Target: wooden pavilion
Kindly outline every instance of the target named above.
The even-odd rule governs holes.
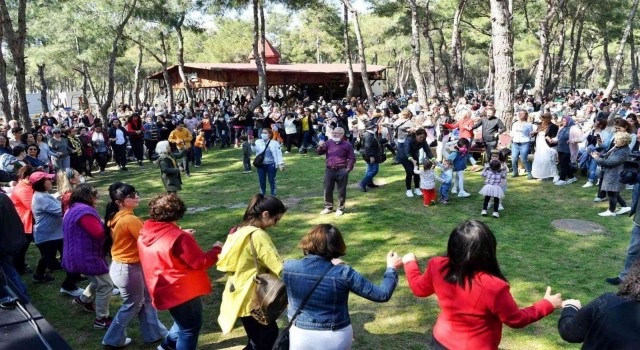
[[[279,91],[286,93],[290,88],[307,93],[312,97],[322,96],[331,99],[344,97],[348,83],[348,72],[346,64],[280,64],[280,54],[267,40],[265,49],[267,82],[270,92]],[[185,63],[185,73],[196,93],[201,96],[202,90],[214,90],[214,95],[231,97],[231,92],[237,88],[256,88],[258,84],[258,76],[255,62],[252,55],[250,63]],[[367,65],[368,76],[372,84],[377,81],[386,80],[386,72],[387,66],[379,65]],[[362,83],[360,64],[353,64],[355,81],[354,96],[367,96]],[[178,71],[178,65],[172,65],[168,70],[173,90],[182,90],[184,86]],[[165,82],[161,71],[148,77],[148,79],[158,81],[160,88],[165,89]]]

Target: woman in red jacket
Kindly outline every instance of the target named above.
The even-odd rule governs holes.
[[[547,287],[545,297],[530,307],[519,309],[509,290],[509,284],[501,271],[496,258],[496,239],[487,225],[479,221],[471,220],[459,224],[449,237],[447,255],[430,259],[425,272],[422,276],[414,254],[410,253],[403,257],[406,275],[412,292],[419,297],[426,297],[436,293],[441,311],[433,330],[432,348],[437,349],[459,349],[488,350],[498,349],[501,339],[503,323],[512,328],[522,328],[545,317],[561,306],[562,300],[560,294],[551,295],[551,288]]]
[[[18,170],[17,184],[10,196],[11,201],[12,201],[24,227],[26,241],[19,249],[14,256],[14,267],[20,275],[34,272],[25,261],[26,254],[31,243],[34,239],[32,234],[33,230],[34,217],[31,209],[34,192],[29,181],[29,177],[35,170],[29,165],[25,165]]]
[[[183,230],[177,225],[177,221],[182,218],[186,210],[184,202],[174,194],[164,194],[154,198],[149,202],[150,219],[143,224],[137,244],[146,285],[150,293],[153,305],[159,310],[168,310],[174,319],[174,323],[165,339],[158,349],[196,349],[200,330],[203,322],[201,296],[211,293],[211,284],[206,270],[216,264],[223,244],[217,241],[209,252],[203,252],[194,238],[195,231],[190,229]]]

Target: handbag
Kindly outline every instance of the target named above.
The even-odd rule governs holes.
[[[279,335],[274,344],[271,350],[289,350],[289,331],[295,320],[300,313],[313,292],[328,272],[332,269],[334,265],[332,263],[323,273],[302,301],[294,314],[288,324]]]
[[[268,273],[260,273],[256,252],[252,239],[253,231],[249,237],[252,254],[256,269],[256,276],[254,280],[256,284],[252,301],[252,308],[250,312],[251,316],[262,325],[267,325],[275,321],[287,307],[288,302],[285,284],[278,277]]]
[[[269,144],[271,140],[270,140],[266,143],[264,151],[257,155],[254,159],[252,164],[257,168],[260,168],[264,166],[264,162],[265,154],[268,148]]]

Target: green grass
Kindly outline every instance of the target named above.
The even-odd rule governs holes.
[[[405,198],[403,167],[384,163],[375,181],[386,185],[363,194],[353,186],[363,176],[364,164],[360,159],[350,177],[346,213],[341,217],[317,215],[322,209],[322,185],[324,158],[313,155],[285,155],[287,170],[277,174],[278,194],[290,208],[278,225],[268,230],[283,258],[298,258],[303,255],[296,245],[311,225],[327,222],[336,224],[344,234],[348,249],[344,260],[371,280],[380,283],[385,266],[385,255],[390,249],[402,253],[415,252],[423,269],[429,256],[445,253],[448,235],[459,222],[473,218],[486,221],[498,237],[498,257],[516,300],[521,307],[528,306],[541,298],[547,285],[567,298],[578,298],[584,304],[604,292],[615,290],[604,282],[605,277],[614,276],[622,266],[632,222],[627,218],[599,218],[596,213],[605,210],[606,204],[592,202],[596,190],[579,188],[582,180],[573,185],[558,187],[547,181],[527,181],[525,176],[510,180],[504,204],[506,208],[500,219],[479,217],[483,199],[477,193],[483,184],[479,173],[466,173],[466,190],[473,195],[465,200],[453,196],[449,205],[424,208],[420,198]],[[206,154],[202,168],[192,170],[192,178],[187,178],[180,194],[190,208],[207,207],[204,211],[186,215],[180,223],[184,228],[196,228],[197,238],[202,247],[209,247],[217,240],[223,240],[230,227],[239,223],[249,198],[258,191],[257,174],[242,175],[241,150],[215,150]],[[436,297],[416,298],[410,292],[404,274],[400,272],[400,283],[389,303],[377,304],[352,295],[349,304],[355,336],[354,349],[423,349],[439,312]],[[70,299],[57,292],[64,274],[55,272],[56,282],[49,285],[35,285],[30,280],[26,282],[35,305],[67,341],[76,349],[99,349],[104,332],[92,329],[93,316],[71,306]],[[241,349],[247,341],[240,323],[231,334],[222,335],[216,321],[225,279],[221,273],[212,268],[209,273],[213,286],[213,293],[205,298],[204,325],[200,338],[200,349]],[[514,330],[504,327],[501,349],[578,349],[560,339],[556,329],[560,311],[524,329]],[[147,202],[154,195],[163,191],[158,168],[146,162],[143,168],[131,164],[128,174],[112,170],[91,182],[98,187],[103,198],[107,198],[106,187],[114,181],[126,181],[139,189],[143,200],[136,213],[144,219],[147,215]],[[580,218],[598,222],[608,229],[607,235],[579,236],[554,229],[549,223],[558,218]],[[133,338],[132,349],[155,349],[154,345],[142,345],[137,320],[129,326],[129,336]],[[35,267],[39,255],[34,246],[30,248],[28,258],[30,264]],[[160,317],[166,326],[171,327],[170,313],[161,310]],[[114,316],[120,304],[120,297],[113,297],[110,311]],[[630,199],[632,191],[625,191],[624,197]],[[105,211],[103,201],[98,210]]]

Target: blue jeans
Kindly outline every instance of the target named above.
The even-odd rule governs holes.
[[[303,132],[302,139],[302,145],[300,150],[301,152],[306,151],[310,144],[315,148],[317,145],[313,137],[312,131],[308,130]]]
[[[194,147],[193,149],[194,153],[194,165],[201,165],[202,153],[202,148],[198,147]]]
[[[200,297],[197,297],[168,310],[172,316],[174,323],[162,344],[165,349],[188,350],[193,350],[197,348],[199,334],[203,321],[202,317],[203,305]]]
[[[366,166],[365,175],[360,184],[363,188],[370,184],[373,184],[373,178],[375,177],[379,170],[379,164],[377,163],[366,163]]]
[[[127,326],[137,315],[144,343],[153,342],[165,337],[168,332],[166,328],[158,319],[157,310],[151,305],[151,298],[145,284],[142,268],[140,263],[134,264],[126,264],[113,261],[110,267],[110,276],[115,286],[118,286],[123,303],[115,316],[111,325],[104,336],[103,343],[109,345],[117,347],[123,345],[127,337]]]
[[[531,176],[531,163],[529,162],[527,157],[529,153],[530,144],[527,142],[521,143],[517,143],[513,142],[511,147],[512,153],[511,158],[512,156],[512,165],[513,173],[516,174],[518,173],[518,166],[517,168],[518,159],[519,157],[529,176]]]
[[[591,158],[588,163],[588,180],[591,182],[595,184],[597,181],[597,164],[593,158]]]
[[[631,232],[631,237],[626,259],[623,271],[619,275],[619,279],[623,280],[629,272],[632,266],[637,260],[640,256],[640,226],[635,224]]]
[[[0,267],[3,271],[12,289],[16,294],[16,296],[20,298],[23,303],[29,303],[29,298],[26,287],[22,281],[18,273],[14,267],[13,258],[8,256],[0,258]],[[4,293],[0,288],[0,299],[6,297]]]
[[[442,183],[439,190],[439,193],[442,200],[447,200],[449,199],[448,196],[451,185],[451,183]]]
[[[268,179],[271,191],[271,195],[274,196],[276,195],[276,175],[277,169],[276,164],[273,163],[269,164],[264,164],[263,167],[257,167],[257,170],[259,178],[260,191],[263,196],[266,192],[266,181],[268,177]]]

